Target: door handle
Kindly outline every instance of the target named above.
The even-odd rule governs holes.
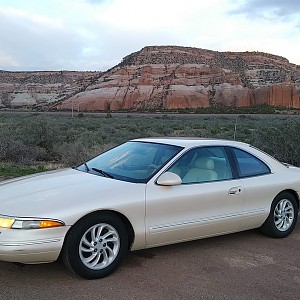
[[[234,187],[230,189],[228,193],[228,195],[236,195],[241,193],[242,189],[241,187]]]

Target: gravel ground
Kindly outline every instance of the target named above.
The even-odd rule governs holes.
[[[60,261],[51,264],[22,266],[4,262],[0,262],[0,299],[126,299],[130,300],[135,299],[144,300],[161,299],[165,300],[188,299],[300,299],[300,221],[291,236],[284,239],[274,239],[265,237],[255,230],[219,237],[207,239],[130,253],[121,266],[115,273],[105,279],[89,281],[79,278],[69,272]]]

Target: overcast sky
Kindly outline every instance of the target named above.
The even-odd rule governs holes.
[[[194,47],[220,51],[262,51],[286,57],[291,63],[300,64],[300,0],[294,0],[0,0],[0,70],[16,71],[47,70],[93,70],[104,71],[120,62],[125,55],[138,51],[145,46],[156,45],[173,45]]]

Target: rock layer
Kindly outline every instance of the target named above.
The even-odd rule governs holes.
[[[261,52],[221,52],[187,47],[169,46],[151,46],[126,56],[120,64],[103,73],[97,72],[31,72],[27,73],[17,72],[0,72],[0,106],[37,105],[47,105],[58,109],[95,110],[149,110],[191,108],[207,107],[217,104],[236,107],[266,104],[273,106],[283,106],[291,108],[300,108],[300,66],[290,63],[286,58]]]
[[[266,104],[273,106],[283,106],[292,108],[300,108],[300,66],[292,64],[286,59],[282,57],[259,52],[219,52],[201,49],[171,46],[159,46],[155,47],[145,47],[140,51],[126,56],[120,64],[106,72],[84,91],[59,104],[60,109],[70,108],[72,104],[82,110],[116,110],[131,109],[135,110],[154,109],[171,109],[208,107],[214,104],[219,104],[229,106],[248,106]]]
[[[70,71],[48,72],[12,72],[0,71],[0,107],[30,107],[35,106],[48,108],[48,106],[56,102],[62,101],[83,90],[102,74],[99,72],[74,72]]]

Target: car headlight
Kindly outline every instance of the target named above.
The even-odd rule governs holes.
[[[45,219],[40,219],[22,218],[4,217],[0,217],[0,228],[22,229],[33,229],[50,228],[64,226],[65,224],[61,221],[57,220]]]
[[[9,218],[5,218],[1,217],[0,220],[0,228],[11,228],[12,224],[13,226],[14,220],[15,219]]]

